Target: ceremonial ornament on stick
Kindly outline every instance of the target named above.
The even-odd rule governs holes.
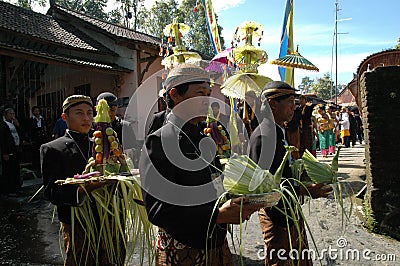
[[[234,36],[234,40],[238,43],[244,40],[245,44],[242,46],[233,48],[231,57],[236,65],[238,70],[236,74],[228,78],[221,86],[222,90],[220,91],[226,96],[239,99],[244,99],[247,91],[252,90],[258,95],[260,94],[265,84],[273,80],[269,78],[258,74],[258,66],[267,62],[268,57],[265,51],[252,45],[253,37],[258,37],[258,42],[260,42],[263,34],[263,26],[253,21],[243,22],[237,29]]]
[[[166,37],[168,37],[168,44],[171,45],[174,37],[175,41],[175,45],[172,49],[174,54],[169,55],[169,51],[167,47],[166,57],[162,60],[161,64],[170,69],[181,63],[194,63],[198,62],[202,60],[201,56],[195,52],[190,52],[186,51],[186,48],[183,44],[182,37],[187,34],[190,30],[189,26],[183,23],[178,23],[176,17],[171,24],[169,24],[164,28],[163,32]]]
[[[236,47],[232,49],[230,57],[237,69],[236,74],[226,79],[224,83],[221,86],[221,92],[226,96],[230,98],[231,106],[230,122],[231,138],[231,142],[233,146],[240,145],[236,124],[236,120],[234,106],[234,98],[244,100],[245,96],[248,91],[253,91],[259,96],[263,88],[268,82],[273,80],[268,77],[258,74],[258,66],[267,62],[268,57],[265,51],[253,45],[253,37],[258,37],[258,43],[260,43],[263,33],[263,28],[261,24],[252,21],[248,21],[243,23],[237,28],[233,38],[232,47],[236,41]],[[237,43],[239,43],[245,40],[245,44],[241,47],[237,47]],[[246,116],[246,108],[244,108],[243,116]]]

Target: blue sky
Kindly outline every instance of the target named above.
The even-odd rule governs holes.
[[[338,84],[345,84],[349,83],[362,60],[374,53],[395,47],[400,34],[400,17],[398,13],[400,6],[400,1],[396,0],[369,1],[363,0],[339,0],[338,20],[343,20],[338,22]],[[295,86],[299,85],[302,77],[307,76],[315,80],[332,69],[333,80],[335,80],[335,65],[333,45],[335,16],[335,0],[294,0],[294,21],[293,25],[294,37],[294,46],[299,45],[299,52],[319,68],[321,72],[314,72],[303,70],[295,69]],[[222,33],[226,42],[230,43],[235,27],[245,20],[254,20],[263,25],[265,29],[261,47],[269,54],[269,61],[278,58],[284,11],[286,0],[230,0],[227,7],[222,0],[214,0],[215,10],[219,17],[219,22],[224,28]],[[268,62],[258,70],[263,74],[275,79],[279,79],[276,67]]]
[[[349,83],[362,60],[374,53],[393,48],[400,36],[400,18],[399,14],[400,6],[400,0],[339,0],[338,20],[343,20],[338,22],[338,84],[345,84]],[[299,85],[303,77],[307,76],[315,80],[325,73],[332,73],[333,80],[335,80],[335,62],[333,46],[335,17],[335,0],[294,0],[294,21],[293,25],[294,37],[294,46],[299,45],[299,52],[319,68],[321,72],[313,72],[299,69],[295,69],[295,86]],[[261,46],[268,54],[269,58],[268,62],[259,69],[260,73],[274,79],[279,79],[277,67],[268,63],[272,60],[278,58],[284,11],[286,0],[213,0],[214,9],[219,18],[219,23],[223,28],[222,35],[225,39],[226,45],[230,45],[235,28],[243,22],[250,20],[256,21],[264,26],[264,35]],[[145,0],[145,6],[151,6],[156,0]],[[42,8],[36,11],[45,12]]]

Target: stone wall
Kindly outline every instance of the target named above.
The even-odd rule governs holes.
[[[364,72],[360,80],[361,95],[366,151],[366,172],[368,188],[365,198],[365,210],[370,226],[394,237],[400,239],[400,66],[389,66],[387,67],[379,67],[369,72]]]

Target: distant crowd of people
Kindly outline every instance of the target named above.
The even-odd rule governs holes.
[[[15,111],[12,107],[5,108],[1,115],[0,128],[0,150],[1,154],[0,167],[0,193],[5,194],[12,197],[19,196],[23,182],[23,178],[20,171],[21,159],[23,155],[29,160],[28,163],[31,163],[30,170],[34,171],[36,176],[41,176],[40,153],[40,149],[41,145],[64,136],[66,134],[68,127],[66,119],[61,116],[56,120],[52,129],[48,128],[49,123],[42,115],[40,107],[34,105],[31,109],[31,116],[23,124],[17,119]],[[117,116],[118,99],[114,94],[107,92],[99,94],[98,98],[107,100],[110,107],[110,116],[113,129],[116,131],[121,142],[122,142],[122,131],[123,125],[127,125],[125,129],[131,137],[125,141],[126,153],[130,153],[132,158],[135,158],[135,163],[138,163],[140,149],[138,146],[135,134],[130,123]]]
[[[340,144],[347,148],[356,145],[357,140],[361,145],[363,141],[363,126],[361,117],[357,108],[351,109],[343,106],[341,109],[335,108],[333,104],[313,104],[307,101],[306,95],[299,95],[299,104],[295,111],[293,119],[286,124],[288,139],[289,143],[299,148],[299,152],[293,152],[292,154],[296,160],[301,157],[307,148],[316,158],[318,150],[323,158],[335,154],[337,145]]]
[[[327,157],[327,155],[335,154],[335,148],[336,144],[341,144],[346,148],[356,145],[357,140],[361,145],[363,141],[363,126],[361,117],[358,109],[352,110],[346,107],[342,107],[340,111],[334,109],[332,105],[319,105],[316,107],[318,112],[315,116],[315,134],[319,144],[319,148],[323,157]]]
[[[22,148],[23,144],[31,146],[32,156],[32,169],[39,174],[40,172],[40,146],[50,140],[47,133],[46,122],[42,115],[38,106],[33,106],[31,109],[32,116],[22,125],[16,117],[15,110],[12,108],[6,108],[2,115],[3,119],[0,122],[0,142],[2,173],[1,177],[0,192],[7,193],[12,196],[17,196],[23,182],[20,172],[20,167]]]

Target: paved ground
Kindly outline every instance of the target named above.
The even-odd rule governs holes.
[[[363,227],[362,223],[359,217],[360,208],[356,206],[356,197],[349,195],[353,194],[352,190],[350,188],[343,190],[343,194],[348,196],[344,200],[346,212],[353,211],[349,221],[343,220],[343,226],[342,223],[341,210],[333,199],[314,199],[303,205],[303,210],[306,216],[317,247],[317,250],[308,236],[310,249],[316,250],[325,255],[320,261],[316,260],[314,265],[361,265],[365,266],[370,265],[399,265],[400,257],[400,242],[384,236],[371,233]],[[364,153],[364,145],[359,144],[351,148],[342,148],[339,160],[339,177],[351,187],[356,194],[364,185],[365,174]],[[243,233],[243,254],[245,258],[244,265],[264,265],[259,254],[263,255],[263,241],[261,235],[261,231],[257,215],[253,214]],[[333,156],[326,158],[317,157],[321,161],[330,162]],[[234,235],[238,235],[238,226]],[[350,206],[352,201],[355,206]],[[236,247],[238,246],[236,239]]]
[[[59,226],[57,222],[52,223],[52,215],[53,207],[39,196],[29,203],[27,202],[39,187],[41,180],[36,179],[24,181],[23,196],[15,198],[0,197],[0,247],[0,264],[13,265],[62,265],[62,258],[58,240]],[[400,242],[386,237],[368,232],[363,226],[357,214],[359,210],[353,206],[353,213],[349,221],[345,221],[342,227],[341,212],[333,199],[314,199],[304,205],[304,210],[318,249],[321,253],[325,249],[325,255],[331,250],[331,256],[325,256],[320,260],[321,265],[399,265],[395,260],[400,261]],[[363,176],[365,176],[364,145],[356,145],[355,147],[342,150],[339,160],[339,175],[357,191],[363,187]],[[244,265],[263,265],[263,261],[260,257],[263,253],[263,243],[257,215],[254,214],[243,229],[243,247]],[[238,254],[238,228],[236,225],[233,236],[236,250],[231,243],[231,252]],[[351,207],[350,202],[356,198],[348,196],[345,201],[348,211]],[[136,256],[129,263],[129,265],[139,265]],[[317,158],[330,163],[333,156],[326,159]],[[343,194],[350,194],[351,190],[347,189]],[[378,261],[377,258],[382,258],[386,261]],[[311,242],[309,247],[315,247]],[[239,256],[235,255],[235,259],[239,259]],[[319,264],[317,260],[315,265]]]

